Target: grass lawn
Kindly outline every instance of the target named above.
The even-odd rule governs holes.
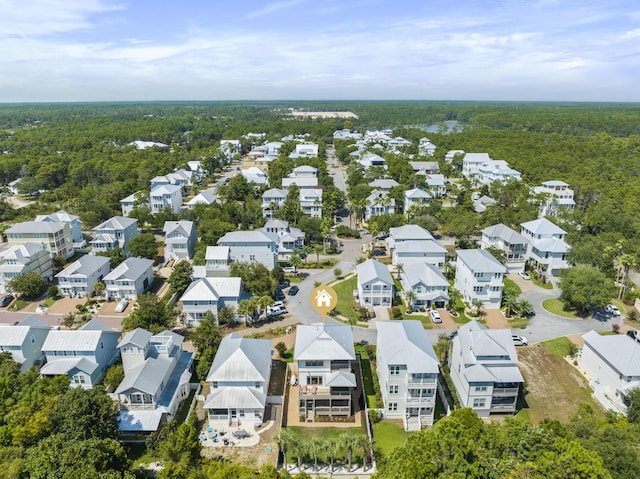
[[[580,317],[575,310],[571,309],[565,309],[565,305],[563,301],[557,298],[552,298],[543,301],[542,305],[544,309],[553,314],[563,317],[574,319],[581,319],[581,315]]]
[[[49,297],[51,298],[47,298],[42,304],[42,306],[47,308],[49,307],[59,299],[59,297]]]
[[[367,406],[371,408],[383,407],[377,403],[376,396],[375,390],[376,391],[375,385],[377,381],[377,376],[373,374],[373,371],[369,357],[364,346],[360,345],[355,345],[356,353],[360,355],[360,363],[363,379],[363,386],[365,395],[367,402]]]
[[[311,438],[319,438],[323,440],[334,440],[339,442],[341,437],[346,433],[357,434],[365,434],[365,430],[361,427],[339,428],[327,427],[311,428],[296,426],[290,426],[285,428],[299,441],[308,443]],[[362,450],[356,447],[353,451],[352,463],[360,463],[362,459]],[[329,464],[329,458],[325,452],[322,450],[318,457],[319,462]],[[346,458],[347,454],[346,448],[341,448],[340,452],[336,455],[336,461]],[[296,459],[289,451],[286,458],[290,463],[294,463]]]
[[[10,309],[13,311],[17,311],[22,309],[31,303],[27,302],[29,301],[18,299],[11,304]]]
[[[338,314],[343,316],[352,321],[357,322],[359,318],[354,309],[353,291],[357,288],[357,277],[356,276],[341,282],[337,283],[332,286],[338,297],[338,303],[334,311]]]
[[[373,425],[373,436],[375,444],[375,448],[378,453],[386,457],[389,457],[395,448],[403,446],[406,442],[408,438],[412,433],[405,431],[403,427],[391,422],[382,421]]]
[[[504,289],[509,289],[513,290],[517,292],[517,295],[520,295],[522,292],[521,288],[512,280],[506,277],[503,279]]]
[[[530,279],[539,287],[545,289],[553,289],[553,284],[549,282],[543,283],[539,281],[536,275],[530,272]]]
[[[545,341],[544,343],[547,348],[555,355],[559,358],[562,359],[570,354],[575,350],[575,346],[568,338],[564,337],[560,337],[552,340]]]

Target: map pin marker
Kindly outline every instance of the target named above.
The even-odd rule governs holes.
[[[338,299],[337,294],[334,289],[329,286],[324,285],[316,287],[312,292],[310,299],[312,307],[321,314],[323,324],[325,323],[326,315],[336,307]]]

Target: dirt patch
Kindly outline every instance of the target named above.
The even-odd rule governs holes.
[[[528,415],[531,422],[535,424],[546,418],[567,422],[570,416],[577,411],[580,404],[586,402],[592,405],[595,411],[602,411],[601,406],[591,398],[591,391],[585,378],[565,360],[557,357],[543,344],[537,344],[517,349],[521,371],[527,383],[526,405],[523,411]]]

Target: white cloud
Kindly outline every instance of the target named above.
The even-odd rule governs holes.
[[[268,15],[295,7],[304,3],[308,0],[285,0],[283,1],[279,1],[273,2],[259,9],[253,11],[247,14],[246,17],[251,19],[260,17]]]

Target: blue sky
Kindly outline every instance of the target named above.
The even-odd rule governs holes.
[[[350,99],[640,101],[640,2],[619,0],[428,0],[265,0],[192,0],[183,2],[155,0],[0,0],[0,102],[34,101]]]

